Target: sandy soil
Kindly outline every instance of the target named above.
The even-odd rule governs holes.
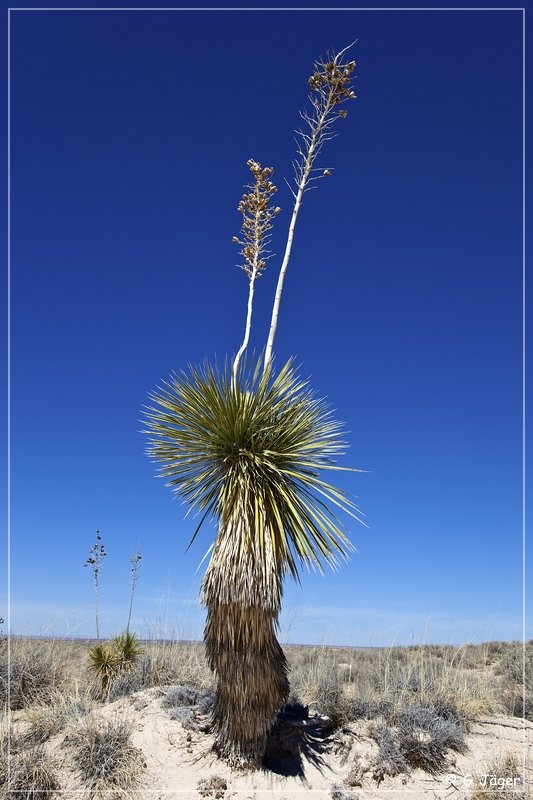
[[[526,766],[526,775],[533,787],[533,724],[515,718],[493,717],[473,722],[467,738],[469,750],[465,755],[450,754],[448,771],[435,778],[416,768],[409,776],[386,777],[379,785],[370,770],[362,775],[361,786],[347,787],[343,782],[357,761],[364,767],[369,765],[377,752],[377,746],[369,735],[367,720],[352,724],[332,737],[326,752],[316,754],[316,764],[304,759],[302,765],[303,775],[288,776],[265,770],[245,773],[232,770],[211,752],[212,738],[210,734],[195,730],[185,730],[181,723],[170,718],[168,710],[162,707],[162,690],[150,689],[97,708],[94,713],[105,719],[125,716],[133,725],[132,743],[142,751],[145,765],[137,797],[148,800],[190,800],[201,797],[247,800],[287,800],[308,794],[319,800],[332,798],[331,789],[336,784],[360,800],[408,798],[457,798],[470,796],[473,776],[486,771],[492,760],[513,752]],[[80,799],[81,786],[71,767],[68,754],[62,745],[64,734],[60,734],[47,743],[60,769],[61,783],[65,790],[60,797]],[[210,780],[215,775],[226,782],[226,789],[210,789],[199,782]]]

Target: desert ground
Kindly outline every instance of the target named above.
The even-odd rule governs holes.
[[[231,767],[214,753],[209,714],[214,695],[214,679],[206,664],[202,644],[148,641],[128,666],[102,682],[102,672],[90,667],[95,642],[15,639],[9,645],[2,640],[0,683],[4,704],[1,747],[0,797],[40,800],[56,795],[62,798],[132,797],[160,800],[164,798],[229,798],[287,800],[307,794],[333,800],[466,797],[475,800],[530,797],[533,784],[533,644],[491,642],[460,647],[428,645],[364,649],[286,646],[285,651],[290,667],[291,697],[273,729],[261,769],[243,771]]]

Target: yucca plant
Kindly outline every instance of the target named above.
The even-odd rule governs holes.
[[[89,664],[91,671],[101,680],[101,691],[104,696],[109,686],[110,680],[119,673],[120,668],[118,655],[107,643],[95,646],[89,653]]]
[[[110,646],[117,658],[120,673],[126,671],[132,668],[140,655],[145,652],[137,638],[136,634],[127,631],[113,638],[110,643]]]
[[[325,142],[331,137],[334,120],[347,114],[339,105],[354,96],[349,80],[356,62],[342,63],[342,52],[326,61],[317,61],[310,79],[312,111],[301,114],[310,131],[299,131],[295,200],[264,356],[253,369],[244,355],[249,344],[255,283],[266,267],[271,224],[282,209],[268,205],[276,189],[271,180],[273,170],[250,158],[248,165],[254,179],[237,207],[243,216],[242,233],[233,240],[240,245],[249,287],[244,339],[232,363],[221,369],[208,363],[174,375],[151,395],[151,405],[146,411],[149,456],[163,465],[158,470],[175,492],[202,515],[194,537],[205,520],[215,521],[217,532],[200,594],[207,609],[205,636],[207,659],[218,680],[212,719],[215,732],[215,750],[236,766],[259,767],[276,713],[288,698],[287,662],[276,636],[285,575],[298,579],[299,564],[322,569],[323,563],[335,566],[351,547],[333,509],[353,514],[356,509],[346,494],[320,478],[322,469],[341,469],[334,461],[344,450],[340,424],[333,420],[326,404],[315,396],[307,382],[299,377],[291,360],[276,373],[271,359],[283,283],[291,251],[295,224],[303,197],[312,181],[332,174],[313,165]]]
[[[321,569],[323,562],[334,566],[351,546],[330,506],[336,506],[353,514],[355,508],[345,493],[319,478],[321,469],[341,469],[333,461],[345,448],[340,438],[340,424],[334,421],[323,401],[317,399],[289,362],[275,376],[258,368],[252,374],[243,363],[236,382],[228,365],[223,371],[209,365],[175,376],[152,396],[153,406],[146,412],[151,435],[150,456],[163,463],[159,473],[170,480],[168,484],[206,517],[215,518],[219,529],[202,586],[202,599],[208,609],[205,637],[208,662],[219,678],[213,715],[217,751],[235,764],[257,764],[264,752],[266,737],[277,712],[288,696],[287,663],[276,638],[276,626],[281,605],[283,578],[288,573],[297,579],[299,562]]]
[[[101,694],[105,695],[112,679],[132,668],[138,658],[144,651],[135,634],[128,631],[103,644],[98,645],[89,652],[90,669],[101,679]]]

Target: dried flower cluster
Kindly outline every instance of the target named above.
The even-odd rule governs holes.
[[[243,214],[242,238],[234,236],[232,241],[243,246],[240,252],[244,259],[244,264],[241,265],[250,279],[260,277],[266,266],[266,261],[269,256],[269,251],[265,248],[269,240],[269,232],[272,227],[271,220],[282,210],[278,207],[269,206],[270,199],[277,190],[270,178],[274,169],[270,167],[263,168],[256,160],[248,159],[247,164],[254,178],[254,184],[246,186],[250,191],[244,194],[238,205],[238,210]]]
[[[297,191],[292,194],[296,198],[311,187],[307,184],[331,174],[330,170],[314,169],[314,163],[324,143],[336,135],[332,130],[335,119],[347,117],[347,110],[338,107],[346,101],[357,98],[351,84],[356,61],[343,63],[342,57],[346,49],[326,60],[317,60],[314,65],[313,72],[308,82],[312,91],[309,96],[313,112],[301,111],[300,115],[309,127],[309,133],[300,129],[296,132],[300,139],[298,151],[298,158],[294,164],[296,176]]]
[[[135,578],[136,579],[137,574],[140,560],[142,560],[142,555],[138,552],[134,553],[129,562],[132,564],[131,570],[132,580]]]
[[[336,63],[335,59],[326,63],[320,62],[316,62],[314,66],[314,71],[309,80],[309,84],[312,90],[316,92],[321,96],[326,95],[329,102],[332,106],[336,105],[347,99],[355,99],[356,96],[350,85],[351,80],[351,76],[356,65],[356,61],[351,61],[344,65]],[[338,112],[340,116],[346,117],[347,112],[343,110]]]
[[[102,559],[107,555],[104,544],[98,544],[101,540],[100,530],[96,530],[96,542],[91,549],[89,556],[83,566],[91,566],[94,579],[97,579]]]

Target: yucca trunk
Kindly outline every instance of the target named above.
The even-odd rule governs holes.
[[[263,529],[265,542],[257,541],[246,512],[240,511],[221,523],[211,559],[202,584],[202,600],[207,608],[205,638],[207,661],[217,677],[216,695],[212,718],[215,732],[215,751],[233,765],[243,767],[260,767],[265,750],[267,737],[279,710],[288,698],[289,690],[286,658],[276,638],[278,615],[281,608],[283,568],[276,558],[267,528]]]

